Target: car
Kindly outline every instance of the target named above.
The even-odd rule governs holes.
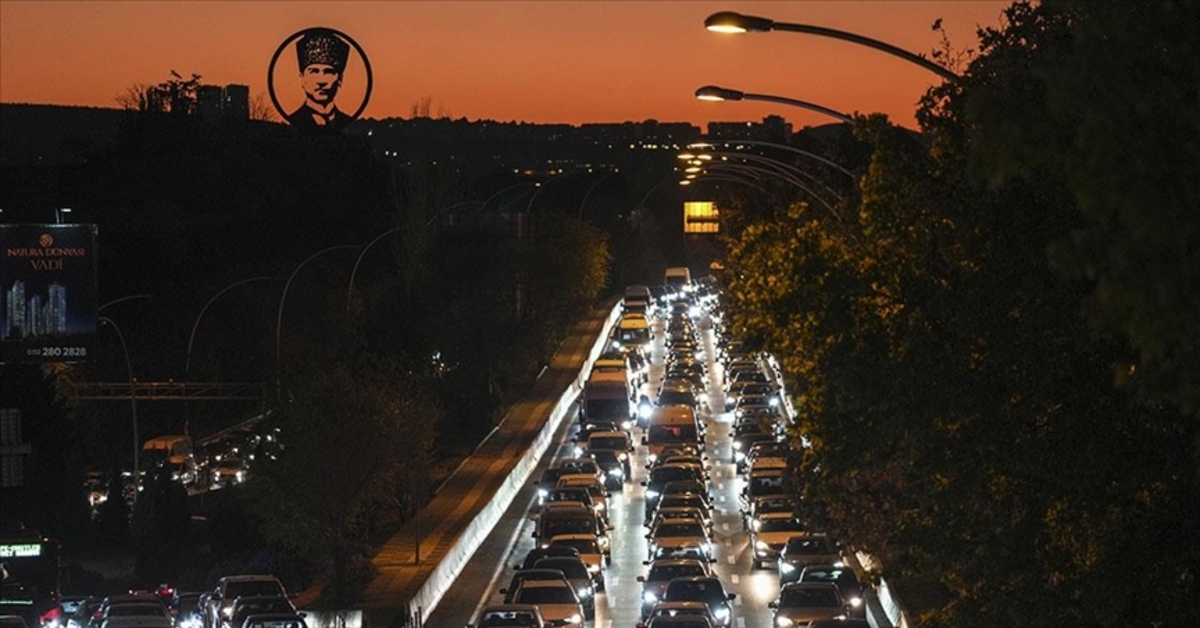
[[[662,597],[662,601],[692,601],[705,603],[709,608],[719,627],[725,627],[733,624],[733,608],[732,603],[736,598],[736,594],[728,593],[719,578],[715,576],[689,576],[672,579],[668,584]]]
[[[514,594],[514,604],[531,604],[537,606],[541,612],[547,625],[562,626],[569,628],[583,628],[585,615],[583,607],[574,588],[562,580],[525,580]]]
[[[305,613],[294,612],[292,613],[268,613],[252,614],[245,617],[242,622],[237,628],[307,628],[307,623],[305,617]]]
[[[681,558],[694,559],[709,563],[716,562],[711,556],[711,548],[709,545],[699,541],[688,541],[675,545],[662,545],[655,547],[650,559],[652,561],[670,558]]]
[[[649,540],[649,553],[652,557],[656,547],[674,547],[694,543],[705,549],[707,557],[712,557],[712,545],[708,529],[702,521],[692,518],[672,518],[659,520],[645,537]]]
[[[712,503],[707,494],[689,493],[673,493],[662,496],[655,509],[681,507],[692,507],[703,510],[708,511],[711,518]]]
[[[507,587],[502,588],[498,591],[502,596],[505,604],[511,604],[520,585],[524,580],[548,580],[561,579],[570,583],[562,569],[548,566],[540,567],[535,566],[530,568],[518,570],[511,577]],[[568,559],[570,557],[557,557]]]
[[[610,551],[610,542],[607,525],[603,524],[601,519],[593,508],[576,503],[566,502],[552,502],[545,505],[532,534],[534,538],[538,539],[541,546],[549,546],[552,538],[556,536],[577,534],[590,535],[596,538],[603,553],[607,555]]]
[[[652,624],[657,625],[688,626],[692,625],[707,626],[712,626],[716,624],[716,620],[708,606],[700,602],[660,602],[655,604],[643,622],[639,622],[638,626],[644,627]],[[665,622],[661,618],[676,618],[701,618],[708,622],[698,624]]]
[[[159,605],[164,616],[168,615],[166,607],[156,595],[145,592],[112,595],[103,599],[93,612],[87,624],[91,628],[101,628],[108,616],[111,609],[115,606],[126,604],[132,604]],[[150,608],[142,610],[149,612]]]
[[[467,628],[544,628],[547,624],[538,606],[530,604],[501,604],[485,606],[473,622]]]
[[[629,463],[629,455],[623,452],[603,449],[589,449],[588,454],[600,466],[604,473],[604,482],[606,489],[611,492],[621,490],[631,475],[628,471]]]
[[[641,602],[642,617],[646,619],[655,605],[662,601],[663,594],[669,582],[676,578],[692,576],[708,576],[712,574],[708,561],[694,558],[665,558],[647,562],[650,568],[646,576],[637,576],[637,581],[642,583]]]
[[[206,612],[206,625],[210,628],[228,628],[227,623],[232,613],[234,601],[240,596],[261,595],[288,597],[282,583],[273,575],[236,575],[221,577],[209,598]]]
[[[780,589],[779,597],[768,605],[775,613],[774,625],[781,628],[793,626],[808,626],[811,621],[831,619],[846,615],[848,609],[836,585],[828,582],[787,583]]]
[[[153,602],[146,601],[142,602],[120,602],[109,605],[106,609],[100,624],[101,628],[173,628],[173,624],[171,619],[162,603],[157,601]]]
[[[790,513],[769,513],[764,515],[750,527],[750,543],[754,550],[753,561],[753,568],[761,567],[765,562],[778,560],[780,553],[791,537],[806,532],[805,527],[799,519]]]
[[[644,494],[644,505],[645,519],[650,519],[664,491],[665,486],[668,482],[680,480],[701,480],[700,474],[695,467],[688,465],[680,465],[668,464],[651,470],[648,479],[641,484],[646,487]]]
[[[585,451],[600,450],[612,450],[617,452],[619,458],[624,464],[624,470],[627,477],[631,472],[629,460],[633,453],[633,443],[628,433],[621,431],[603,431],[601,432],[592,432],[586,442]]]
[[[800,582],[832,582],[838,586],[839,591],[849,608],[849,615],[860,618],[865,616],[865,607],[862,584],[854,570],[840,562],[823,564],[811,564],[803,567],[798,578]]]
[[[838,563],[842,560],[839,551],[826,534],[817,534],[799,534],[788,538],[779,555],[778,564],[779,577],[781,584],[801,580],[801,573],[807,566]],[[853,571],[847,570],[851,576]]]
[[[697,615],[668,615],[652,617],[646,622],[637,624],[646,628],[712,628],[718,625],[712,621],[708,617]]]
[[[75,610],[69,615],[68,615],[63,623],[68,628],[85,628],[103,600],[103,598],[97,597],[88,597],[77,605]],[[198,626],[188,628],[199,628]]]
[[[551,557],[539,560],[533,571],[539,571],[549,569],[560,571],[567,580],[575,589],[585,610],[585,620],[594,618],[597,588],[588,564],[578,557]],[[516,589],[518,585],[512,585],[512,590]]]
[[[244,595],[235,599],[232,608],[227,624],[234,628],[239,628],[248,616],[266,614],[283,614],[294,615],[298,611],[288,598],[280,596],[268,596]]]
[[[580,560],[586,565],[594,583],[597,591],[605,591],[604,569],[605,555],[595,536],[588,534],[565,534],[555,536],[550,539],[549,546],[566,546],[575,548],[579,553]]]

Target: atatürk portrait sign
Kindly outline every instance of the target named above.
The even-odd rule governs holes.
[[[305,134],[318,135],[337,135],[364,111],[370,96],[372,77],[369,62],[361,47],[351,38],[334,29],[319,27],[299,31],[285,40],[276,51],[271,60],[268,78],[270,96],[277,111],[294,127]],[[287,85],[288,68],[296,68],[298,80],[291,84],[299,86],[283,93],[283,102],[275,84]],[[285,54],[293,49],[296,56],[295,66],[287,62]],[[345,103],[358,104],[346,114]]]

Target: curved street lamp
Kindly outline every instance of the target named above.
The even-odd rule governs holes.
[[[741,144],[772,147],[808,157],[837,170],[853,180],[857,181],[858,176],[844,167],[820,155],[784,144],[757,140],[738,139],[716,142],[696,142],[689,144],[687,148],[692,149],[696,148],[700,149],[713,148],[718,144]]]
[[[275,336],[276,348],[276,363],[277,379],[280,368],[280,357],[282,318],[286,299],[291,283],[300,270],[311,261],[321,255],[333,251],[342,249],[359,248],[359,245],[337,245],[322,250],[315,253],[300,263],[293,271],[285,284],[279,303],[277,317],[277,323]]]
[[[749,153],[721,151],[714,151],[707,154],[722,158],[726,162],[731,158],[740,159],[760,165],[765,169],[774,170],[794,178],[798,176],[803,177],[809,181],[824,188],[825,191],[843,201],[845,200],[839,193],[831,188],[817,177],[796,166],[760,155]],[[814,193],[803,184],[797,181],[795,184],[811,194]],[[709,163],[709,167],[716,165],[716,163]]]
[[[762,17],[745,15],[735,12],[725,11],[712,14],[705,21],[706,30],[722,33],[767,32],[772,30],[794,32],[833,38],[873,48],[900,58],[924,68],[947,80],[954,80],[960,78],[957,74],[921,56],[887,43],[852,33],[813,25],[781,22]]]
[[[203,316],[211,305],[221,296],[232,289],[242,285],[256,281],[269,280],[279,281],[280,277],[266,276],[260,276],[241,280],[231,284],[219,291],[207,301],[198,314],[190,332],[185,363],[185,381],[190,382],[190,362],[193,350],[194,339]]]
[[[772,102],[807,109],[839,120],[845,123],[852,124],[855,120],[849,115],[811,102],[779,96],[763,94],[748,93],[737,90],[720,87],[712,85],[707,85],[696,90],[695,95],[697,99],[712,102],[750,100]]]

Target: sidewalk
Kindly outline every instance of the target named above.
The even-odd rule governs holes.
[[[515,460],[531,447],[557,400],[576,379],[609,313],[607,308],[594,310],[585,320],[574,326],[546,369],[526,396],[512,407],[499,426],[441,487],[417,518],[395,534],[372,560],[378,574],[360,600],[366,628],[384,628],[408,625],[410,614],[418,612],[410,603],[477,514],[502,487]],[[418,532],[420,564],[416,564]],[[427,616],[431,609],[425,608],[419,613]]]

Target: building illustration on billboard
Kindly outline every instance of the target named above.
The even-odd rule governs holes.
[[[0,311],[0,361],[7,363],[23,362],[76,361],[86,358],[97,327],[95,225],[56,225],[0,225],[0,287],[3,291],[3,307]]]

